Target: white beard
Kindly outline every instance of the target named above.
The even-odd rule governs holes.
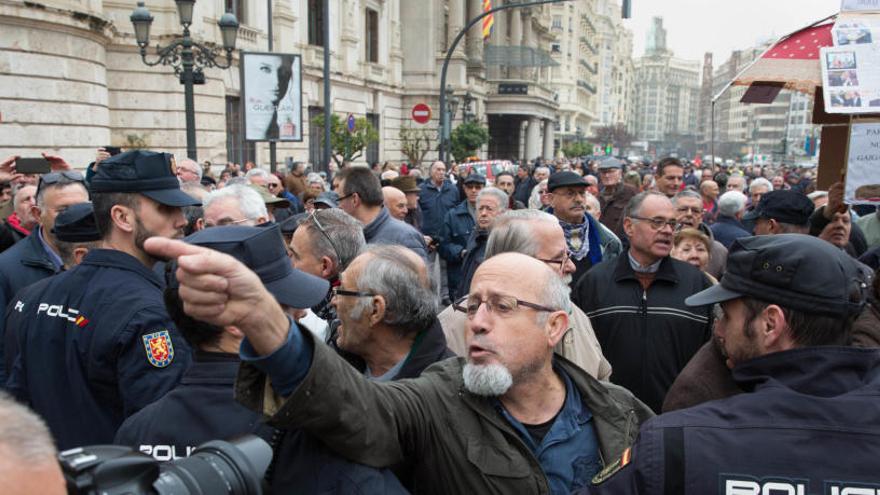
[[[509,370],[504,366],[500,364],[477,365],[468,362],[464,367],[462,373],[464,385],[469,392],[479,396],[496,397],[504,395],[512,385],[513,378]]]

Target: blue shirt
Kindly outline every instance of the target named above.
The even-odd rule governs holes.
[[[37,229],[37,235],[40,242],[43,248],[47,254],[49,258],[56,267],[57,270],[60,270],[63,266],[63,262],[60,257],[46,242],[42,235],[42,229],[39,225],[36,229]]]
[[[598,441],[592,422],[592,414],[583,402],[577,389],[567,375],[558,367],[553,368],[563,378],[566,389],[566,399],[554,422],[540,444],[537,445],[525,426],[508,413],[500,401],[496,400],[496,408],[513,427],[538,460],[548,480],[552,494],[569,494],[590,484],[591,479],[599,472],[602,466],[598,448]]]

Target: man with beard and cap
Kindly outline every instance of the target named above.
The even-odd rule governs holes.
[[[685,228],[692,228],[698,230],[708,237],[711,242],[711,247],[709,251],[709,263],[706,269],[707,273],[718,279],[722,276],[727,258],[727,249],[715,239],[711,230],[703,221],[703,206],[701,194],[687,189],[675,195],[672,199],[676,214],[676,231]]]
[[[613,467],[595,479],[589,493],[596,495],[663,494],[749,494],[794,493],[856,494],[876,492],[880,478],[877,469],[880,433],[880,353],[875,349],[857,349],[847,346],[852,323],[866,301],[867,282],[855,260],[825,242],[798,233],[736,239],[730,249],[726,274],[720,283],[687,298],[686,305],[698,307],[716,306],[715,332],[724,350],[735,381],[744,393],[658,416],[642,426],[638,440]]]
[[[118,428],[125,418],[161,397],[178,383],[191,360],[190,351],[166,312],[162,298],[163,281],[151,270],[159,259],[143,249],[148,237],[181,238],[186,221],[181,208],[199,203],[181,191],[172,155],[142,150],[132,150],[104,160],[92,179],[91,187],[96,225],[102,237],[102,248],[90,251],[81,264],[56,276],[24,306],[25,322],[19,329],[20,353],[9,381],[12,391],[45,419],[61,449],[90,444],[111,443]]]
[[[628,251],[591,269],[575,286],[571,299],[589,316],[604,354],[614,369],[611,381],[628,389],[655,411],[660,411],[666,391],[697,350],[710,339],[712,322],[710,308],[688,308],[684,303],[685,298],[712,285],[698,268],[670,257],[676,221],[675,211],[670,200],[662,193],[644,192],[633,197],[625,210],[624,227],[631,244]]]
[[[462,309],[468,316],[468,358],[447,359],[428,368],[417,378],[388,384],[369,381],[328,348],[291,323],[251,271],[228,256],[177,241],[156,238],[148,241],[150,251],[178,259],[181,294],[188,314],[218,325],[235,325],[247,335],[240,352],[243,362],[236,387],[236,396],[249,407],[269,415],[272,424],[285,428],[301,427],[350,460],[381,467],[411,460],[413,491],[426,494],[465,493],[567,493],[587,485],[594,473],[623,453],[650,412],[626,390],[595,379],[551,351],[568,327],[568,291],[561,278],[542,262],[518,253],[503,253],[484,262],[475,274],[469,297]],[[344,284],[338,290],[361,292],[357,286]]]

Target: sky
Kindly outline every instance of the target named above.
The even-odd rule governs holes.
[[[640,57],[644,52],[647,31],[654,16],[662,16],[667,35],[667,45],[678,58],[702,61],[705,51],[713,52],[715,66],[721,65],[733,50],[747,48],[767,39],[774,40],[839,11],[841,0],[632,0],[632,19],[623,21],[634,33],[633,57]]]

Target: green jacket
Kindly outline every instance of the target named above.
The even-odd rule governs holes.
[[[494,407],[492,400],[471,394],[464,389],[462,378],[463,358],[452,358],[436,363],[424,371],[419,378],[386,383],[369,382],[328,347],[319,343],[314,346],[313,361],[306,378],[289,398],[284,399],[275,394],[263,373],[247,363],[242,363],[236,386],[236,398],[246,406],[270,416],[269,423],[278,428],[302,428],[318,437],[332,450],[353,461],[376,467],[388,467],[406,460],[413,462],[414,492],[427,494],[480,493],[510,494],[514,493],[549,494],[549,486],[538,461],[514,430]],[[592,413],[604,466],[612,463],[635,441],[640,424],[654,414],[625,389],[596,379],[560,356],[556,356],[558,363],[571,378]]]

